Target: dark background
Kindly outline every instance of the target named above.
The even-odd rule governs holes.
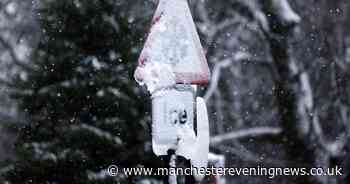
[[[144,0],[0,0],[0,183],[27,184],[146,183],[158,183],[160,178],[130,177],[123,176],[109,177],[104,173],[109,164],[116,164],[121,167],[162,167],[162,161],[153,155],[151,148],[150,100],[146,89],[138,86],[133,77],[133,73],[156,7],[155,2]],[[227,183],[243,183],[348,184],[349,178],[350,84],[350,6],[348,0],[298,0],[294,1],[278,0],[191,0],[190,5],[212,72],[212,80],[209,86],[201,88],[201,94],[205,97],[209,109],[212,142],[211,149],[213,153],[225,155],[227,167],[255,167],[259,165],[269,167],[343,167],[344,176],[309,176],[291,177],[281,176],[271,180],[264,177],[227,177]],[[223,135],[230,135],[228,140]]]

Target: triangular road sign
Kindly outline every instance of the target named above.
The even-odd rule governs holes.
[[[208,66],[193,19],[188,5],[187,0],[160,0],[155,14],[153,18],[152,26],[139,60],[139,68],[145,67],[149,63],[158,63],[170,65],[175,78],[176,83],[195,84],[202,85],[208,83],[210,74]],[[142,74],[137,74],[139,79],[142,81],[143,75]]]

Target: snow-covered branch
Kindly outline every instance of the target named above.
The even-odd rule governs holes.
[[[276,14],[277,18],[278,16],[282,24],[287,25],[293,25],[298,24],[301,20],[300,16],[293,10],[287,0],[268,0],[269,6],[270,7],[272,12]]]
[[[221,135],[218,135],[211,138],[210,143],[212,146],[220,144],[226,141],[231,141],[235,139],[249,138],[253,137],[268,136],[274,136],[278,135],[282,133],[282,129],[281,128],[271,127],[255,127],[257,128],[252,128],[241,130],[235,131]]]
[[[12,59],[12,60],[14,63],[15,64],[23,69],[28,70],[26,71],[31,71],[35,70],[23,61],[20,60],[15,50],[10,43],[1,36],[0,37],[0,45],[4,47],[8,52]]]
[[[204,99],[207,101],[213,94],[217,88],[221,74],[222,67],[223,68],[224,68],[228,67],[232,65],[232,61],[228,59],[223,61],[222,61],[216,64],[214,67],[212,74],[210,85],[205,95],[204,94]]]
[[[344,148],[348,142],[348,141],[350,137],[349,130],[348,126],[344,133],[338,136],[335,141],[331,142],[331,141],[326,140],[323,130],[320,124],[319,117],[317,111],[316,111],[315,115],[312,121],[313,129],[314,132],[318,141],[317,141],[321,148],[322,148],[329,154],[334,157],[341,156],[341,152],[342,153]]]
[[[226,59],[222,61],[215,64],[212,74],[210,85],[205,95],[204,94],[204,99],[207,101],[214,93],[217,89],[221,74],[221,71],[222,69],[230,67],[235,62],[237,62],[249,59],[250,57],[250,55],[246,53],[241,52],[236,54],[235,54],[234,58],[230,59]]]
[[[122,140],[120,138],[113,135],[108,132],[104,131],[103,130],[93,126],[85,124],[81,124],[79,125],[75,125],[71,126],[71,129],[77,131],[78,131],[82,130],[87,131],[97,136],[110,141],[114,143],[117,147],[123,144]]]

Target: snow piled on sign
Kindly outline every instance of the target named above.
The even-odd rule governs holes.
[[[191,163],[194,167],[199,168],[206,168],[208,165],[209,143],[209,121],[208,114],[206,106],[205,101],[202,97],[197,97],[196,101],[197,101],[196,105],[197,113],[197,129],[196,152],[191,159]],[[200,181],[206,176],[199,173],[196,173],[194,176],[197,181]]]
[[[145,63],[144,67],[139,67],[135,73],[135,79],[141,86],[145,85],[150,93],[152,94],[153,93],[157,90],[167,88],[172,86],[176,84],[175,78],[175,74],[174,74],[170,65],[161,63],[154,62],[150,62],[146,64]]]
[[[196,138],[193,126],[194,109],[193,108],[193,98],[194,100],[193,92],[189,90],[180,91],[175,89],[170,89],[168,90],[162,90],[155,92],[152,96],[152,145],[154,153],[159,156],[163,155],[167,155],[167,152],[169,149],[176,150],[178,155],[181,155],[189,159],[192,157],[192,149],[187,149],[195,144]],[[179,113],[185,111],[187,112],[187,120],[185,124],[180,123]]]
[[[184,72],[183,70],[189,72],[193,72],[197,67],[194,62],[201,61],[197,54],[196,49],[194,45],[194,40],[190,40],[193,36],[188,29],[192,27],[183,19],[187,17],[178,16],[186,14],[183,2],[166,1],[161,6],[160,4],[160,8],[164,7],[164,12],[162,12],[153,20],[154,24],[151,29],[151,32],[149,36],[144,49],[142,55],[146,62],[152,62],[163,63],[168,64],[172,66],[176,72]],[[195,63],[198,64],[200,67],[200,63]]]
[[[182,0],[172,1],[164,0],[160,2],[154,17],[151,29],[144,48],[139,59],[139,65],[135,73],[135,79],[142,85],[146,85],[148,89],[151,93],[155,90],[173,85],[176,83],[182,83],[189,84],[198,81],[207,81],[209,71],[199,38],[186,0]]]
[[[178,140],[177,145],[176,154],[184,157],[187,159],[193,159],[195,156],[197,149],[194,149],[196,145],[196,141],[197,141],[195,133],[192,127],[185,124],[177,129],[177,136]]]

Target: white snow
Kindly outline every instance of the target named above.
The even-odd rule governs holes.
[[[112,142],[116,145],[114,146],[119,146],[123,144],[122,140],[118,137],[113,135],[108,132],[104,131],[103,130],[96,127],[85,124],[82,124],[78,125],[72,125],[71,128],[73,130],[77,130],[77,131],[81,130],[88,131],[94,134],[99,137],[103,138]]]
[[[12,2],[8,4],[5,9],[8,14],[13,15],[17,12],[18,6],[15,2]]]
[[[92,65],[96,70],[100,70],[103,66],[103,64],[95,57],[93,57],[92,60]]]
[[[197,138],[193,129],[193,127],[185,124],[185,125],[178,127],[177,132],[178,143],[176,153],[178,155],[180,155],[188,159],[192,159],[199,155],[195,155],[197,152],[197,146],[196,148],[197,142]]]
[[[295,12],[293,10],[287,0],[272,0],[272,6],[274,10],[275,10],[282,20],[289,24],[292,23],[299,23],[301,20],[300,16]]]
[[[309,77],[306,73],[302,73],[300,77],[301,83],[301,89],[303,93],[303,99],[305,104],[308,109],[311,109],[313,106],[313,98],[312,87],[310,86]]]
[[[224,155],[220,155],[212,153],[209,153],[208,156],[208,158],[211,163],[212,164],[216,166],[217,167],[225,167],[225,157]]]
[[[197,31],[186,0],[177,0],[175,1],[161,0],[153,20],[153,25],[151,29],[144,48],[141,54],[139,61],[140,65],[135,74],[135,78],[140,83],[146,85],[150,91],[157,89],[157,87],[162,87],[172,85],[176,82],[186,83],[190,83],[196,80],[206,80],[205,77],[209,75],[209,71]],[[160,82],[159,79],[165,80]]]
[[[20,43],[22,44],[19,44],[15,46],[16,52],[16,54],[19,60],[23,61],[27,58],[28,58],[31,51],[28,47],[27,45]]]
[[[34,154],[34,158],[40,160],[51,161],[56,162],[57,160],[57,156],[52,152],[48,151],[49,145],[50,147],[49,143],[35,142],[31,143],[25,143],[24,146],[25,148],[30,149],[32,150]]]
[[[162,155],[167,155],[167,151],[170,149],[176,150],[178,155],[181,155],[188,159],[192,158],[193,152],[194,151],[193,146],[195,144],[196,140],[193,123],[194,111],[193,105],[194,95],[192,91],[179,91],[175,89],[171,89],[167,90],[162,90],[155,93],[152,97],[152,144],[154,153],[159,156]],[[179,112],[187,111],[187,120],[185,124],[180,124]]]
[[[208,114],[205,102],[203,98],[199,97],[197,97],[197,138],[195,143],[195,147],[196,147],[195,151],[191,158],[191,163],[194,167],[199,168],[206,168],[208,164],[209,144],[209,123]],[[195,176],[194,174],[196,181],[201,181],[204,177],[206,175],[199,175],[199,173],[198,172]],[[188,149],[192,148],[190,144],[187,148]]]
[[[187,2],[183,0],[172,1],[163,0],[160,2],[159,9],[160,13],[156,14],[157,19],[155,20],[154,25],[151,30],[151,33],[147,41],[144,53],[147,60],[151,62],[165,63],[173,65],[176,71],[183,72],[192,72],[198,68],[195,63],[200,61],[199,55],[196,47],[194,37],[198,37],[192,19],[191,15],[187,6]],[[197,63],[199,67],[201,65]]]
[[[168,154],[168,150],[175,150],[176,154],[191,160],[193,165],[199,168],[207,166],[209,147],[209,142],[208,117],[206,108],[203,98],[198,98],[197,110],[198,126],[198,135],[197,137],[194,128],[194,104],[195,97],[193,88],[183,89],[174,89],[176,83],[192,84],[198,81],[206,81],[209,77],[209,71],[204,54],[188,4],[187,0],[178,0],[174,1],[166,0],[160,0],[157,10],[153,19],[153,25],[139,60],[139,64],[134,76],[136,81],[141,85],[145,85],[152,96],[152,145],[154,153],[159,156]],[[204,177],[199,175],[196,179],[200,180]]]
[[[169,64],[160,63],[156,62],[149,62],[143,67],[138,67],[137,71],[135,73],[135,80],[141,85],[145,85],[150,93],[152,94],[153,93],[157,90],[167,88],[172,86],[176,84],[175,78],[175,74],[173,73],[172,68]]]
[[[105,93],[105,91],[104,90],[100,90],[96,93],[98,97],[104,97]]]
[[[152,115],[153,119],[152,128],[152,144],[154,153],[159,156],[162,155],[167,155],[167,151],[170,149],[176,150],[176,154],[184,157],[190,160],[192,165],[197,168],[206,168],[208,163],[209,143],[209,123],[206,105],[203,98],[198,97],[196,106],[197,112],[197,137],[194,130],[194,124],[193,120],[194,114],[194,93],[190,90],[184,91],[173,89],[163,90],[152,95],[152,109],[153,107]],[[185,111],[187,112],[187,122],[183,124],[180,123],[179,113]],[[196,175],[195,178],[199,181],[203,179],[204,175]]]

